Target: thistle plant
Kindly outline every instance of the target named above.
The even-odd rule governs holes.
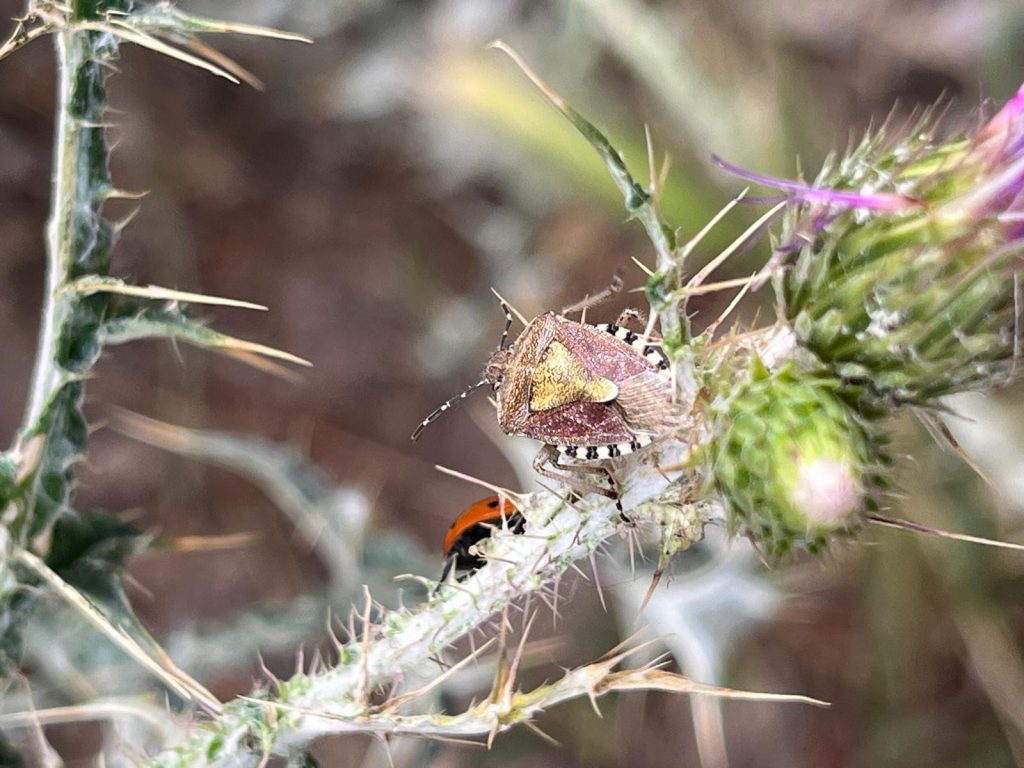
[[[34,1],[3,54],[47,33],[54,37],[60,73],[53,200],[48,236],[48,278],[38,353],[25,421],[13,448],[0,457],[2,650],[14,657],[16,636],[38,587],[57,593],[199,715],[190,731],[166,739],[147,757],[160,766],[261,765],[271,754],[302,762],[313,739],[327,733],[492,739],[564,700],[628,690],[659,690],[719,697],[822,704],[805,696],[749,693],[702,684],[647,663],[621,668],[636,644],[569,671],[560,679],[522,692],[517,676],[532,618],[516,643],[509,637],[510,615],[530,596],[552,602],[560,578],[621,534],[624,516],[661,534],[659,576],[670,558],[702,539],[707,525],[723,522],[773,560],[803,550],[818,555],[837,537],[852,538],[875,514],[887,484],[886,419],[906,405],[937,411],[944,396],[968,389],[988,390],[1012,378],[1021,345],[1020,277],[1021,187],[1024,176],[1024,89],[975,135],[941,141],[931,119],[899,132],[886,128],[827,166],[812,185],[737,173],[789,193],[731,246],[695,272],[688,263],[708,228],[686,240],[659,211],[656,175],[642,186],[610,141],[532,72],[512,50],[500,44],[601,155],[626,206],[651,239],[656,258],[644,289],[651,311],[643,339],[660,345],[671,362],[675,404],[688,414],[648,452],[617,463],[618,499],[546,491],[511,495],[528,522],[525,536],[499,530],[480,545],[489,563],[458,585],[417,577],[426,599],[417,606],[386,609],[366,591],[328,657],[284,680],[269,678],[250,695],[222,703],[181,670],[139,626],[119,589],[119,566],[147,539],[104,516],[81,516],[74,504],[74,467],[85,451],[87,428],[81,409],[84,381],[106,345],[152,335],[244,355],[258,353],[302,363],[284,352],[217,334],[192,316],[187,305],[208,302],[252,306],[150,286],[132,286],[111,276],[109,253],[121,225],[103,218],[105,201],[122,196],[107,174],[105,69],[125,40],[174,56],[233,80],[255,79],[199,42],[200,32],[233,32],[287,38],[283,33],[187,16],[162,2],[149,5],[120,0],[78,0],[69,6]],[[729,311],[694,335],[686,305],[691,296],[738,285],[708,282],[716,267],[775,223],[784,207],[771,258],[761,273],[741,282],[733,305],[770,278],[777,290],[779,318],[773,326],[717,334]],[[431,712],[429,695],[485,653],[496,649],[494,683],[484,699],[460,713]],[[216,435],[186,435],[135,417],[136,432],[207,460],[240,465],[238,442]],[[498,637],[439,672],[434,665],[456,642],[486,629],[497,619]],[[347,534],[361,535],[362,517],[318,543],[325,558]],[[315,499],[292,493],[299,528],[310,504],[328,504],[318,483]],[[360,572],[354,563],[338,562],[331,577],[345,583]],[[253,475],[275,474],[281,463],[269,462]]]
[[[265,36],[294,37],[270,30],[226,24],[183,14],[165,3],[139,4],[125,0],[77,0],[69,5],[31,1],[9,40],[0,49],[0,60],[38,37],[49,35],[54,40],[58,78],[53,180],[46,240],[47,269],[37,351],[24,420],[11,448],[0,459],[0,667],[6,672],[19,651],[20,630],[38,595],[37,584],[48,583],[81,609],[89,620],[113,630],[107,617],[114,617],[128,629],[114,639],[138,658],[149,658],[131,634],[146,642],[121,591],[118,573],[125,559],[144,545],[147,538],[115,518],[99,513],[82,514],[74,503],[75,467],[84,457],[88,429],[82,411],[85,382],[105,347],[147,337],[178,340],[245,358],[260,354],[294,363],[305,362],[285,352],[218,333],[193,314],[191,305],[211,304],[262,309],[257,305],[152,286],[135,286],[111,276],[111,250],[127,220],[113,221],[105,215],[108,201],[140,197],[117,187],[108,172],[106,79],[122,42],[132,42],[195,64],[237,83],[243,70],[203,45],[196,33],[236,32]],[[172,683],[174,692],[211,709],[217,706],[201,686]],[[151,670],[171,682],[177,674],[150,659]]]
[[[712,330],[693,337],[684,312],[687,298],[702,292],[710,267],[685,278],[685,262],[697,240],[684,241],[659,215],[656,194],[637,183],[610,142],[533,73],[510,49],[504,48],[602,155],[631,212],[650,234],[659,260],[646,285],[649,299],[664,332],[663,347],[673,360],[678,397],[698,415],[695,425],[663,442],[652,460],[633,460],[621,476],[623,508],[637,521],[652,520],[663,533],[662,561],[702,538],[705,525],[719,519],[749,536],[764,553],[775,558],[801,548],[820,553],[837,536],[853,536],[872,515],[888,478],[884,419],[898,407],[895,399],[863,399],[860,384],[811,354],[782,311],[778,325],[716,339]],[[479,706],[460,715],[398,715],[396,708],[410,706],[422,690],[375,705],[369,692],[422,664],[456,638],[507,610],[522,595],[543,592],[577,559],[590,556],[616,532],[617,510],[598,495],[570,502],[546,492],[516,496],[516,506],[528,519],[527,536],[497,533],[481,545],[491,562],[457,587],[443,588],[417,611],[375,611],[370,605],[350,623],[351,641],[337,645],[338,664],[273,685],[271,690],[228,707],[209,729],[198,730],[184,746],[161,757],[160,765],[188,765],[198,760],[225,761],[248,739],[267,752],[289,754],[317,734],[362,732],[493,736],[516,724],[528,722],[538,707],[559,701],[567,688],[591,697],[610,689],[605,667],[585,667],[569,673],[564,681],[523,694],[511,688],[516,660],[498,674],[490,695]],[[851,232],[858,226],[902,226],[901,212],[869,211],[867,216],[839,191],[829,198],[836,220],[849,217]],[[664,686],[640,668],[623,676],[642,688]],[[816,191],[807,186],[806,194],[790,202],[787,223]],[[754,236],[776,212],[772,210],[744,236]],[[979,386],[995,386],[1004,376],[975,380]],[[767,268],[771,271],[789,269],[777,256]],[[746,281],[741,295],[755,282]]]
[[[1004,383],[1014,372],[1021,353],[1022,312],[1020,284],[1024,178],[1024,93],[1018,93],[976,135],[939,139],[942,122],[930,112],[900,131],[887,126],[869,135],[847,155],[829,159],[813,184],[786,183],[794,201],[787,211],[773,255],[772,270],[782,316],[789,322],[799,341],[850,388],[858,388],[867,406],[887,410],[904,403],[935,407],[940,397],[971,389],[984,389]],[[739,171],[745,178],[775,185],[774,181]]]
[[[713,475],[733,511],[730,519],[774,555],[797,542],[816,551],[825,542],[811,517],[794,529],[792,474],[804,451],[799,446],[803,432],[822,434],[847,434],[844,465],[849,476],[828,480],[818,474],[812,482],[828,488],[835,481],[833,500],[846,511],[834,532],[845,532],[858,521],[847,513],[876,509],[885,453],[879,423],[907,404],[931,413],[943,408],[941,398],[967,390],[988,390],[1008,383],[1016,373],[1022,342],[1021,227],[1024,180],[1024,123],[1022,90],[975,134],[939,140],[940,123],[931,112],[898,131],[884,125],[843,157],[830,157],[813,184],[770,179],[718,162],[744,179],[786,190],[790,200],[762,281],[770,275],[776,289],[780,319],[799,345],[802,376],[786,375],[792,385],[772,387],[768,410],[748,401],[753,382],[746,384],[716,416],[724,437],[712,440]],[[789,401],[809,403],[799,391],[823,373],[832,378],[830,405],[819,403],[794,421]],[[751,433],[747,424],[751,407],[764,416]],[[837,502],[854,490],[860,503]],[[767,484],[774,493],[755,490]]]

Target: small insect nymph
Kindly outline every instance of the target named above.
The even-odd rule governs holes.
[[[618,324],[587,325],[550,312],[534,318],[512,344],[506,343],[513,314],[503,301],[506,323],[498,348],[490,357],[481,380],[438,408],[417,427],[413,439],[432,421],[476,389],[490,383],[496,397],[499,426],[508,435],[525,435],[545,443],[533,466],[542,475],[563,479],[567,477],[549,470],[548,465],[577,473],[589,471],[587,465],[599,465],[641,450],[680,422],[680,410],[674,402],[670,366],[660,347]],[[575,483],[591,490],[602,490],[589,483]]]

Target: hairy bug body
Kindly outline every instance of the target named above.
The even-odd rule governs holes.
[[[549,312],[532,320],[510,347],[496,351],[488,364],[484,377],[496,391],[498,423],[506,434],[524,435],[546,443],[533,465],[541,473],[553,477],[548,465],[577,471],[587,464],[600,464],[639,451],[680,420],[673,400],[669,364],[659,347],[647,343],[634,332],[614,324],[586,325]]]
[[[546,313],[533,319],[511,345],[506,343],[512,315],[503,301],[506,323],[501,342],[486,366],[483,379],[436,410],[414,431],[414,438],[429,423],[475,388],[490,383],[496,395],[498,424],[506,434],[527,436],[545,443],[534,463],[535,470],[547,476],[568,479],[548,469],[553,466],[579,474],[591,473],[608,475],[606,463],[639,451],[681,422],[680,408],[674,403],[670,366],[661,349],[630,330],[615,324],[590,325],[573,321],[554,313]],[[586,482],[574,485],[607,494],[608,490]]]

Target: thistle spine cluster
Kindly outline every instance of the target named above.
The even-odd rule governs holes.
[[[900,131],[885,128],[870,135],[844,157],[830,159],[812,184],[770,179],[734,169],[749,180],[781,188],[790,199],[768,268],[776,289],[780,319],[792,332],[800,349],[786,369],[769,376],[731,377],[724,381],[712,431],[709,472],[730,510],[730,525],[748,534],[768,554],[778,555],[800,548],[819,551],[833,534],[847,534],[884,501],[880,491],[887,484],[884,421],[905,406],[936,410],[945,396],[968,390],[988,390],[1007,383],[1016,371],[1021,353],[1024,297],[1021,292],[1024,197],[1024,112],[1020,93],[975,134],[939,139],[940,124],[929,114]],[[855,488],[860,502],[831,531],[817,523],[807,504],[830,488],[838,510]],[[847,481],[833,459],[808,464],[802,439],[814,435],[815,452],[836,455],[824,447],[843,434],[847,446],[840,464],[851,473]],[[827,380],[828,398],[798,417],[793,409]],[[802,461],[801,476],[818,490],[810,495],[792,493],[794,466],[786,456]]]
[[[712,403],[711,439],[708,445],[708,474],[728,505],[730,529],[747,534],[769,558],[776,559],[802,548],[814,553],[822,551],[835,536],[853,536],[862,525],[861,513],[876,504],[875,495],[882,482],[883,456],[878,428],[862,416],[843,396],[840,382],[820,372],[803,371],[790,362],[771,372],[755,356],[748,374],[725,391],[720,402]]]
[[[825,191],[821,199],[794,204],[782,227],[776,260],[780,267],[776,281],[782,310],[801,342],[871,405],[890,410],[903,403],[933,407],[941,397],[970,389],[982,389],[1003,384],[1020,351],[1021,200],[1024,183],[1024,154],[1019,147],[1024,118],[1011,104],[976,135],[938,140],[940,126],[927,116],[902,136],[889,137],[884,130],[865,139],[850,155],[825,166],[814,185],[837,196],[856,193],[851,201],[838,207]]]

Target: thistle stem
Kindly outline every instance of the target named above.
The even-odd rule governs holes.
[[[109,269],[109,251],[116,228],[102,218],[101,208],[108,192],[107,151],[102,120],[107,101],[103,81],[105,63],[117,53],[116,40],[110,35],[82,30],[73,24],[88,10],[75,6],[65,24],[54,32],[57,78],[55,141],[51,204],[46,235],[47,266],[37,350],[24,418],[12,452],[19,465],[19,486],[14,497],[16,512],[5,520],[15,540],[23,546],[46,531],[66,504],[74,481],[73,466],[84,449],[86,432],[81,414],[82,376],[99,355],[96,330],[108,299],[103,296],[84,296],[63,287],[84,275],[105,276]]]
[[[462,583],[446,586],[428,602],[411,611],[405,609],[355,616],[349,627],[350,641],[337,647],[338,664],[317,674],[300,674],[278,684],[276,693],[232,701],[205,728],[195,730],[186,743],[157,757],[155,764],[164,768],[192,766],[202,761],[219,765],[256,765],[252,744],[257,744],[268,754],[289,754],[306,747],[314,737],[328,731],[345,732],[373,730],[367,718],[375,713],[370,692],[421,669],[440,656],[447,647],[470,634],[522,597],[549,588],[580,559],[590,556],[618,532],[619,512],[611,500],[592,495],[570,506],[553,493],[545,492],[525,495],[516,503],[532,522],[529,534],[492,536],[491,562]],[[641,464],[633,469],[623,494],[632,510],[665,494],[665,479],[654,467]],[[430,733],[442,728],[450,718],[440,715],[423,721],[417,730]],[[332,712],[333,726],[318,713]],[[694,530],[694,541],[703,534]],[[544,706],[560,700],[556,696]]]
[[[58,75],[56,134],[54,149],[51,202],[46,241],[47,266],[42,313],[35,363],[23,425],[22,434],[31,433],[40,421],[46,406],[63,382],[62,368],[56,357],[57,340],[69,311],[69,305],[77,299],[73,294],[62,294],[60,288],[69,278],[69,267],[73,260],[71,254],[70,211],[75,204],[76,181],[78,177],[77,148],[80,143],[80,127],[70,113],[70,105],[73,94],[73,76],[86,58],[88,45],[83,45],[84,36],[67,30],[54,33]]]
[[[584,137],[599,154],[614,183],[622,194],[627,212],[642,224],[656,252],[657,273],[666,277],[663,292],[670,295],[677,288],[684,255],[678,248],[674,229],[665,222],[658,208],[655,196],[638,183],[630,172],[622,156],[605,135],[571,106],[527,64],[517,51],[501,41],[495,41],[490,46],[505,53]],[[670,354],[690,337],[689,329],[681,317],[677,303],[672,300],[651,307],[657,312],[663,337]]]

